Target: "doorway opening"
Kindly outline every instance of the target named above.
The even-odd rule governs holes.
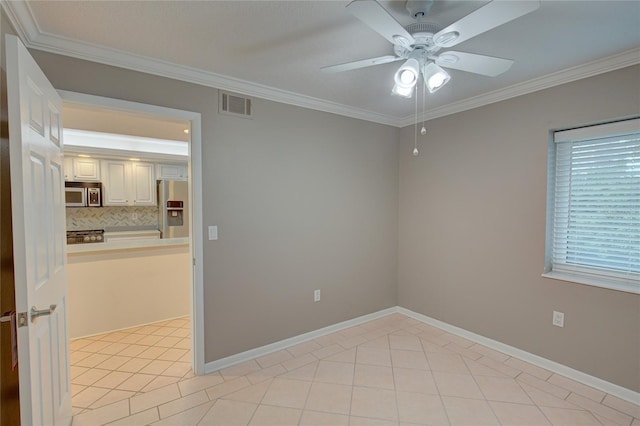
[[[202,307],[202,277],[201,200],[197,194],[201,194],[201,121],[198,113],[69,92],[59,91],[63,101],[64,128],[76,133],[65,149],[65,169],[88,171],[98,167],[103,187],[101,208],[67,208],[67,229],[89,227],[98,222],[106,243],[68,246],[70,357],[74,415],[172,383],[204,372],[203,316]],[[186,157],[159,151],[124,147],[86,145],[92,132],[105,135],[127,135],[135,141],[177,141],[186,144]],[[141,203],[118,197],[118,186],[136,185],[143,189],[153,180],[153,198]],[[158,241],[162,219],[188,228],[187,236],[164,227],[164,239]],[[163,199],[160,190],[166,186],[185,188],[180,196],[171,193],[169,201]],[[99,268],[116,274],[110,278],[100,273]],[[86,167],[77,168],[74,161]],[[177,196],[184,205],[176,204]],[[72,161],[67,163],[67,152]],[[168,204],[174,209],[167,211]]]

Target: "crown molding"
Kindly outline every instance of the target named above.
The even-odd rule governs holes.
[[[359,119],[397,127],[399,122],[397,117],[386,115],[304,95],[220,74],[139,55],[134,55],[123,51],[47,33],[40,30],[27,3],[23,1],[12,1],[0,0],[17,30],[21,39],[27,48],[34,49],[132,70],[169,78],[264,99]]]
[[[31,9],[26,1],[18,1],[0,0],[0,7],[4,10],[17,33],[18,37],[26,44],[30,43],[33,40],[41,33],[41,31],[33,16]]]
[[[300,94],[220,74],[139,55],[134,55],[118,50],[45,33],[42,33],[26,47],[34,49],[118,67],[205,86],[292,105],[393,126],[398,126],[398,118]]]
[[[304,95],[236,78],[152,58],[132,54],[119,50],[55,35],[41,31],[26,1],[14,1],[0,0],[0,4],[6,12],[24,44],[29,48],[118,67],[237,93],[306,108],[401,128],[415,124],[415,116],[396,117]],[[479,95],[430,110],[424,117],[429,120],[461,112],[523,95],[640,63],[640,47],[621,53],[539,77],[501,89]]]
[[[467,99],[430,110],[425,114],[425,119],[429,120],[465,111],[512,98],[597,75],[634,65],[640,64],[640,48],[635,48],[621,53],[562,70],[504,88],[472,97]],[[411,115],[398,120],[398,128],[416,124],[415,116]]]

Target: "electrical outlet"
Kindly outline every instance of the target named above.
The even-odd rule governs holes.
[[[564,313],[556,311],[553,311],[553,318],[552,322],[554,326],[563,327],[564,327]]]
[[[314,291],[314,302],[319,302],[321,298],[321,294],[320,289],[318,289]]]

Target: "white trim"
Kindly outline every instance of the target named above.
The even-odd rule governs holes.
[[[136,328],[154,324],[160,322],[172,321],[173,320],[182,319],[186,316],[182,315],[183,316],[178,316],[165,319],[157,320],[155,321],[142,323],[120,328],[102,332],[98,333],[94,333],[87,335],[71,338],[70,339],[71,342],[78,340],[89,338],[96,336],[100,336],[106,334],[113,333],[125,330],[132,328]]]
[[[186,161],[188,158],[188,143],[183,141],[153,138],[119,134],[64,128],[63,133],[65,144],[65,150],[70,147],[82,150],[88,149],[94,152],[97,150],[118,153],[136,153],[149,159],[149,155],[158,154],[178,160]],[[103,147],[109,147],[107,150]]]
[[[257,97],[287,104],[402,128],[415,123],[415,116],[398,117],[379,113],[316,98],[186,66],[132,54],[123,51],[47,33],[40,30],[26,1],[12,1],[0,0],[2,5],[23,42],[28,48],[35,49],[160,76]],[[546,75],[494,91],[445,105],[426,112],[425,119],[429,120],[461,112],[512,98],[640,63],[640,48],[636,48],[624,52]]]
[[[205,313],[204,302],[203,243],[203,213],[202,154],[202,142],[201,115],[197,114],[191,121],[190,132],[191,136],[189,169],[188,174],[188,180],[191,186],[190,191],[192,198],[191,206],[192,216],[190,223],[191,229],[191,239],[193,258],[193,277],[194,281],[192,301],[192,337],[194,341],[192,355],[192,360],[195,375],[205,375],[205,334],[204,329],[205,325],[204,318]]]
[[[513,357],[558,374],[622,399],[635,404],[640,400],[640,393],[606,381],[558,363],[514,347],[449,324],[399,306],[395,306],[316,330],[230,356],[214,361],[205,364],[205,374],[209,374],[224,368],[269,354],[322,336],[396,313],[399,313],[452,334],[462,337]]]
[[[189,189],[191,195],[191,206],[192,218],[190,222],[191,239],[190,248],[195,264],[192,276],[193,283],[191,301],[192,329],[192,365],[195,375],[202,375],[204,371],[204,352],[205,348],[204,335],[203,272],[202,195],[202,162],[201,149],[202,143],[201,114],[194,112],[152,105],[61,90],[57,91],[65,104],[100,106],[99,107],[117,111],[132,111],[167,119],[190,121],[191,133],[189,171]]]
[[[640,400],[640,393],[606,381],[550,360],[503,343],[477,334],[424,315],[417,313],[405,308],[397,307],[397,312],[427,324],[483,345],[529,363],[566,377],[578,382],[602,391],[614,396],[635,404]]]
[[[332,325],[313,331],[289,338],[270,344],[206,363],[205,368],[205,373],[208,374],[233,365],[263,356],[328,334],[362,324],[372,320],[378,319],[398,312],[398,307],[392,307]]]
[[[236,78],[162,60],[128,53],[123,51],[45,33],[40,33],[36,39],[24,42],[29,48],[48,52],[159,76],[178,80],[214,88],[292,105],[397,127],[397,118],[395,117],[300,94]]]
[[[570,269],[566,270],[559,270],[557,269],[546,272],[541,275],[542,277],[562,281],[597,287],[634,294],[640,294],[640,286],[637,280],[635,282],[629,281],[625,281],[624,279],[618,280],[609,276],[583,273],[573,272]]]
[[[28,2],[24,1],[19,2],[6,0],[0,0],[0,5],[4,10],[22,42],[27,46],[33,40],[42,32],[34,18]]]
[[[640,132],[640,118],[630,118],[607,123],[584,126],[566,130],[555,131],[553,134],[553,139],[555,143],[572,142],[600,138],[631,134]]]

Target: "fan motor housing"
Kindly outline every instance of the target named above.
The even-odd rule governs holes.
[[[422,21],[423,22],[418,22],[407,25],[405,28],[409,33],[413,35],[416,33],[428,33],[435,34],[441,30],[442,26],[434,22]]]

